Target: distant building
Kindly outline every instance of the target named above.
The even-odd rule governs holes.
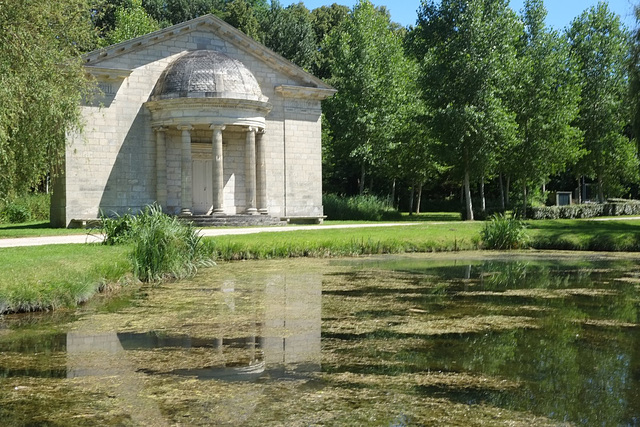
[[[108,215],[136,211],[155,202],[170,214],[223,216],[241,214],[286,218],[322,219],[323,215],[321,188],[321,101],[335,93],[334,89],[214,16],[208,15],[84,55],[86,73],[97,80],[99,93],[81,107],[86,124],[81,132],[69,136],[63,172],[55,182],[51,213],[52,225],[68,227],[77,222],[98,218],[101,211]]]

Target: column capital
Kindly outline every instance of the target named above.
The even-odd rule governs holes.
[[[250,126],[247,128],[247,132],[250,133],[257,133],[259,130],[259,128],[255,126]]]
[[[185,131],[189,131],[193,130],[193,126],[189,125],[178,125],[177,128],[178,130]]]
[[[224,131],[226,129],[226,125],[211,124],[210,127],[210,129],[215,131],[216,130]]]
[[[156,126],[152,129],[156,132],[164,132],[168,130],[168,128],[164,126]]]

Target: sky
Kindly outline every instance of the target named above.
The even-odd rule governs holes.
[[[545,5],[548,11],[547,24],[559,30],[567,27],[574,18],[590,7],[597,4],[599,0],[546,0]],[[377,6],[385,5],[391,13],[392,20],[406,26],[415,24],[417,17],[417,10],[421,2],[420,0],[372,0],[373,4]],[[618,14],[625,25],[630,28],[635,28],[635,20],[633,16],[633,5],[640,3],[640,0],[609,0],[609,6],[612,11]],[[352,7],[358,1],[354,0],[336,0],[332,1],[316,0],[302,0],[306,7],[311,10],[324,5],[330,6],[331,4],[336,3]],[[518,12],[522,7],[525,0],[510,0],[511,8]],[[298,1],[281,0],[281,4],[286,5],[293,3],[298,3]]]

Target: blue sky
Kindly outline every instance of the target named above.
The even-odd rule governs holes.
[[[598,0],[546,0],[545,5],[548,11],[547,23],[557,29],[562,29],[569,25],[571,21],[589,7],[598,3]],[[371,0],[377,6],[384,5],[390,10],[393,20],[405,26],[415,24],[417,16],[416,12],[420,4],[420,0]],[[624,24],[631,28],[635,27],[635,20],[633,16],[633,5],[640,2],[640,0],[609,0],[609,7],[620,16]],[[325,5],[330,6],[333,2],[351,7],[355,4],[357,0],[336,0],[332,1],[314,0],[301,0],[309,10]],[[518,11],[522,8],[524,0],[511,0],[511,8]],[[293,3],[298,3],[298,1],[281,0],[281,4],[286,5]]]

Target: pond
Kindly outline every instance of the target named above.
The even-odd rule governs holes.
[[[640,425],[640,267],[637,260],[593,255],[519,255],[465,253],[352,259],[243,262],[224,264],[202,271],[195,279],[148,288],[126,297],[107,298],[73,312],[0,316],[0,419],[3,425],[273,425],[360,425],[399,426],[422,425]]]

